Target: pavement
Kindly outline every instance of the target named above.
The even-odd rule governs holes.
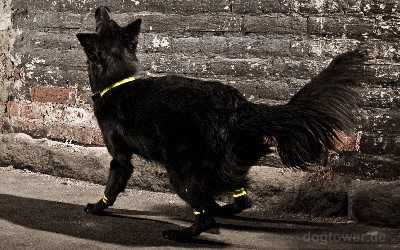
[[[113,207],[109,209],[107,214],[102,216],[89,215],[84,212],[84,206],[89,202],[94,202],[100,198],[104,190],[103,186],[83,181],[40,174],[4,166],[0,171],[0,249],[140,249],[212,249],[217,248],[230,249],[400,249],[400,229],[368,226],[355,223],[344,218],[328,219],[302,217],[298,215],[275,215],[253,208],[232,219],[217,219],[220,228],[203,234],[189,243],[173,242],[162,237],[162,230],[182,228],[191,225],[192,213],[176,195],[169,193],[152,192],[135,189],[127,189],[119,198]]]

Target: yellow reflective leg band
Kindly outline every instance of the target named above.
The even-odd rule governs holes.
[[[205,211],[203,208],[201,211],[200,211],[196,209],[193,210],[193,211],[195,215],[199,215],[206,212]]]
[[[235,190],[234,189],[233,196],[235,198],[236,198],[246,195],[247,193],[245,189],[246,188],[240,188]]]
[[[108,204],[108,197],[107,199],[106,195],[103,195],[102,201],[103,203]]]

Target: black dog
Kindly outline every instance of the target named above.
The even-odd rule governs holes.
[[[357,51],[342,54],[332,61],[330,65],[292,97],[286,105],[272,106],[251,103],[235,89],[215,81],[206,81],[177,76],[153,77],[135,79],[138,61],[135,54],[138,42],[141,20],[136,20],[122,28],[110,18],[108,7],[100,7],[95,11],[96,33],[80,33],[77,37],[84,49],[88,58],[88,69],[91,88],[94,94],[94,111],[108,150],[113,158],[110,164],[109,176],[103,199],[94,204],[88,204],[85,210],[90,213],[97,214],[114,203],[119,193],[123,191],[133,171],[131,160],[132,154],[138,154],[150,160],[159,162],[166,167],[171,185],[182,199],[186,201],[194,210],[196,220],[192,226],[183,230],[171,230],[164,232],[164,237],[176,240],[188,240],[209,229],[217,227],[213,215],[228,216],[238,213],[251,206],[251,199],[246,195],[247,177],[249,169],[261,156],[272,152],[271,147],[276,147],[283,163],[290,167],[302,168],[314,164],[320,164],[327,156],[328,150],[335,150],[335,141],[339,140],[337,131],[349,131],[354,129],[354,119],[351,111],[356,108],[356,93],[349,88],[363,72],[364,55]],[[213,201],[216,196],[227,191],[234,191],[234,203],[221,207]]]

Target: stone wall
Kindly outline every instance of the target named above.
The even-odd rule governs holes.
[[[400,7],[397,0],[224,0],[220,1],[166,0],[114,0],[88,0],[84,1],[70,0],[51,1],[12,0],[13,13],[12,20],[16,35],[13,47],[14,79],[6,102],[7,131],[23,132],[37,138],[43,138],[86,145],[102,145],[102,139],[92,112],[89,88],[85,62],[86,58],[75,37],[77,32],[92,32],[94,28],[94,9],[100,5],[107,5],[113,12],[114,19],[123,25],[135,18],[143,18],[143,23],[138,56],[142,65],[142,74],[162,74],[173,73],[209,79],[217,79],[237,88],[251,101],[275,104],[284,103],[313,76],[326,66],[333,57],[346,51],[360,47],[368,50],[371,58],[369,62],[379,80],[363,79],[364,83],[358,92],[362,93],[359,135],[352,147],[357,151],[344,152],[332,166],[332,170],[359,178],[372,178],[395,179],[400,177],[400,88],[399,83],[400,61],[399,47]],[[272,156],[261,161],[261,165],[281,166],[279,161]],[[3,37],[3,18],[0,22],[0,32]]]

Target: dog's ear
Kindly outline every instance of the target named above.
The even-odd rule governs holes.
[[[122,38],[127,47],[132,51],[135,51],[138,43],[138,36],[140,32],[141,20],[142,19],[137,19],[129,24],[125,27],[123,28],[122,33]]]
[[[104,6],[100,6],[95,10],[95,14],[96,26],[97,26],[103,22],[107,22],[107,21],[111,20],[110,15],[110,9],[108,7]]]
[[[78,33],[76,36],[83,48],[89,58],[89,59],[93,59],[97,54],[99,41],[98,35],[91,33]]]

